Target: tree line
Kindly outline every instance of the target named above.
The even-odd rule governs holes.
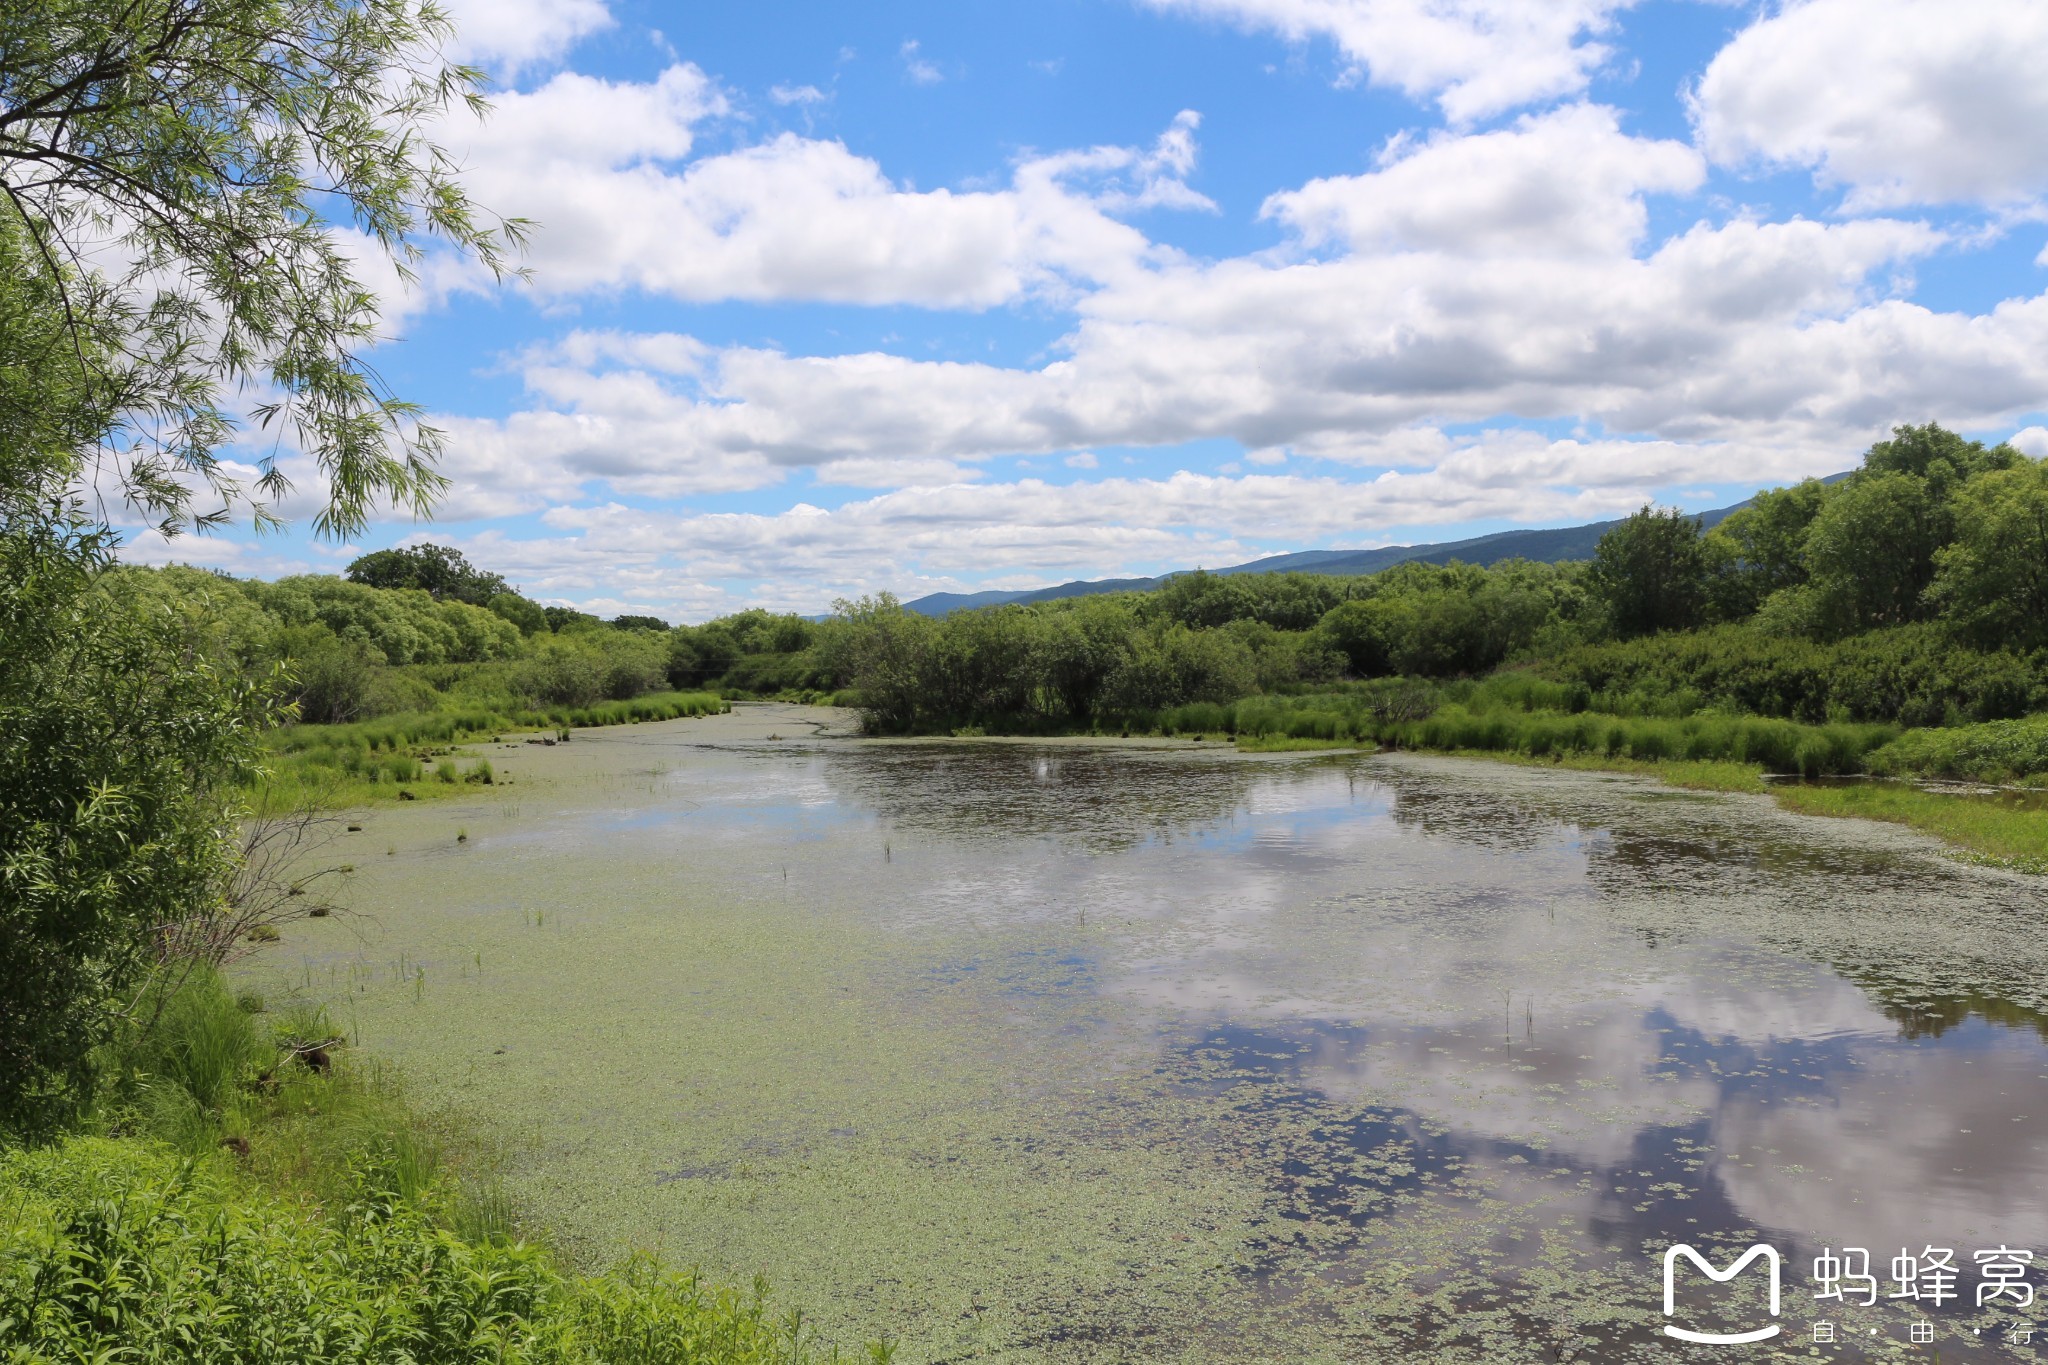
[[[1933,424],[1900,427],[1844,479],[1763,491],[1711,530],[1678,509],[1645,507],[1604,535],[1588,563],[1403,564],[1369,576],[1182,574],[1157,590],[977,609],[934,620],[908,612],[887,596],[840,604],[826,649],[813,656],[830,681],[851,686],[876,731],[1130,729],[1173,707],[1335,687],[1370,678],[1474,678],[1511,666],[1584,686],[1633,711],[1713,708],[1813,721],[1856,719],[1921,725],[2016,716],[2048,706],[2048,466],[2006,445],[1987,446]]]

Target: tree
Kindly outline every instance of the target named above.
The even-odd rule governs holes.
[[[1935,552],[1942,543],[1941,524],[1947,517],[1931,498],[1927,479],[1898,470],[1863,470],[1830,493],[1806,535],[1806,560],[1818,604],[1820,629],[1833,635],[1921,619],[1928,610],[1922,596],[1933,580]]]
[[[1647,505],[1601,537],[1588,573],[1588,586],[1605,607],[1610,628],[1622,638],[1693,628],[1701,622],[1706,596],[1708,564],[1697,519],[1674,508],[1654,508]]]
[[[2022,459],[2018,466],[1981,473],[1964,484],[1952,501],[1956,533],[1954,543],[1936,552],[1937,575],[1929,594],[1963,632],[1985,644],[2031,647],[2048,644],[2048,463]]]
[[[355,559],[348,567],[346,577],[351,582],[384,589],[417,589],[425,591],[438,601],[453,600],[486,607],[495,597],[511,591],[502,576],[473,567],[460,552],[451,547],[425,543],[419,546],[375,551]]]
[[[517,626],[523,636],[530,637],[548,631],[549,627],[545,609],[538,604],[514,592],[506,591],[492,596],[485,604],[488,610]]]
[[[1724,621],[1749,618],[1775,592],[1805,583],[1808,576],[1805,555],[1806,535],[1829,490],[1819,480],[1809,479],[1791,487],[1758,492],[1745,506],[1732,513],[1706,537],[1706,547],[1713,571],[1709,595],[1715,617]]]
[[[217,665],[168,610],[143,611],[111,586],[108,534],[78,518],[0,514],[0,788],[0,1126],[28,1131],[59,1125],[90,1091],[92,1052],[119,1020],[168,935],[227,895],[235,863],[238,790],[258,759],[255,729],[265,718],[264,689]]]
[[[660,618],[649,615],[622,614],[613,618],[609,623],[613,628],[621,630],[642,630],[665,632],[670,629],[669,624]]]
[[[357,532],[380,500],[425,513],[445,481],[432,469],[442,437],[379,381],[361,353],[377,340],[378,303],[350,254],[367,247],[408,276],[434,238],[503,276],[527,226],[517,220],[486,222],[456,182],[454,164],[429,135],[454,102],[482,114],[481,73],[438,58],[451,26],[433,0],[11,0],[0,8],[0,250],[48,303],[43,325],[61,339],[84,439],[37,447],[61,480],[83,473],[89,443],[121,494],[172,530],[220,521],[244,499],[261,521],[290,484],[272,456],[248,489],[229,476],[218,455],[249,419],[305,450],[328,485],[315,529],[334,536]],[[263,395],[244,415],[228,409],[245,388]],[[194,485],[221,499],[219,509],[195,508]]]
[[[547,628],[550,632],[559,634],[600,628],[603,623],[598,617],[566,607],[548,606],[541,609]]]
[[[1920,426],[1902,425],[1894,428],[1892,439],[1873,444],[1865,455],[1863,470],[1871,474],[1904,473],[1927,481],[1931,497],[1943,503],[1957,487],[1980,473],[2017,467],[2027,458],[2007,443],[1989,448],[1931,422]]]
[[[431,239],[502,274],[524,225],[481,222],[428,133],[456,100],[480,113],[479,74],[438,60],[448,23],[428,0],[10,0],[0,7],[0,737],[0,1124],[53,1125],[87,1090],[92,1053],[177,925],[207,914],[232,880],[241,789],[256,761],[271,688],[243,680],[163,606],[115,591],[108,534],[69,492],[83,482],[130,501],[170,532],[218,523],[244,503],[261,523],[289,483],[273,453],[247,489],[228,474],[219,453],[251,421],[304,452],[326,483],[315,530],[338,537],[359,530],[380,501],[425,512],[444,481],[432,468],[441,437],[377,380],[361,353],[377,339],[378,299],[360,283],[352,253],[382,254],[405,276]],[[237,395],[254,392],[254,407],[230,413]]]

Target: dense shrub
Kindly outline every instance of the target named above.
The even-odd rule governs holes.
[[[188,619],[171,610],[141,610],[106,573],[107,539],[79,522],[0,519],[0,747],[0,1128],[41,1128],[60,1123],[91,1088],[94,1051],[126,1009],[165,929],[220,898],[231,871],[238,787],[253,771],[266,697],[194,644]]]
[[[1938,625],[1929,623],[1882,630],[1827,643],[1779,637],[1742,624],[1573,648],[1540,665],[1547,676],[1584,685],[1609,709],[1630,709],[1630,702],[1690,695],[1700,704],[1815,723],[1834,717],[1922,725],[2012,717],[2048,706],[2048,657],[1959,647]]]
[[[1881,775],[1950,777],[1994,783],[2048,775],[2048,716],[2036,716],[2021,720],[2005,720],[1946,728],[1909,730],[1868,757],[1867,770]]]

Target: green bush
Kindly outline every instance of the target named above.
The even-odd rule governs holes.
[[[190,619],[162,607],[139,611],[118,576],[108,574],[108,538],[80,522],[0,516],[0,872],[0,1128],[46,1128],[61,1123],[92,1089],[94,1052],[129,1007],[153,960],[159,933],[216,901],[231,872],[239,785],[254,774],[263,696],[194,639]]]
[[[1868,771],[1881,775],[1946,777],[1989,782],[2004,782],[2048,774],[2048,714],[2028,718],[1946,728],[1909,730],[1868,756]]]
[[[252,1188],[217,1158],[194,1159],[142,1140],[74,1137],[44,1149],[0,1153],[0,1349],[20,1360],[212,1360],[307,1365],[334,1363],[582,1365],[791,1365],[815,1354],[768,1314],[761,1289],[743,1295],[637,1260],[612,1276],[565,1275],[539,1247],[509,1240],[471,1242],[438,1223],[406,1194],[398,1160],[390,1150],[364,1152],[354,1168],[355,1197],[328,1217]]]

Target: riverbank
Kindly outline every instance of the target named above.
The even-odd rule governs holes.
[[[773,1314],[759,1282],[748,1292],[716,1287],[641,1256],[600,1274],[576,1274],[519,1226],[475,1137],[458,1121],[416,1109],[387,1066],[356,1055],[325,1009],[295,998],[271,1007],[253,990],[235,994],[209,969],[194,969],[149,1006],[155,1023],[118,1043],[101,1094],[80,1129],[37,1147],[0,1147],[0,1348],[25,1359],[184,1358],[293,1361],[297,1365],[515,1360],[535,1365],[654,1365],[686,1359],[712,1365],[788,1365],[826,1358],[796,1322]]]

